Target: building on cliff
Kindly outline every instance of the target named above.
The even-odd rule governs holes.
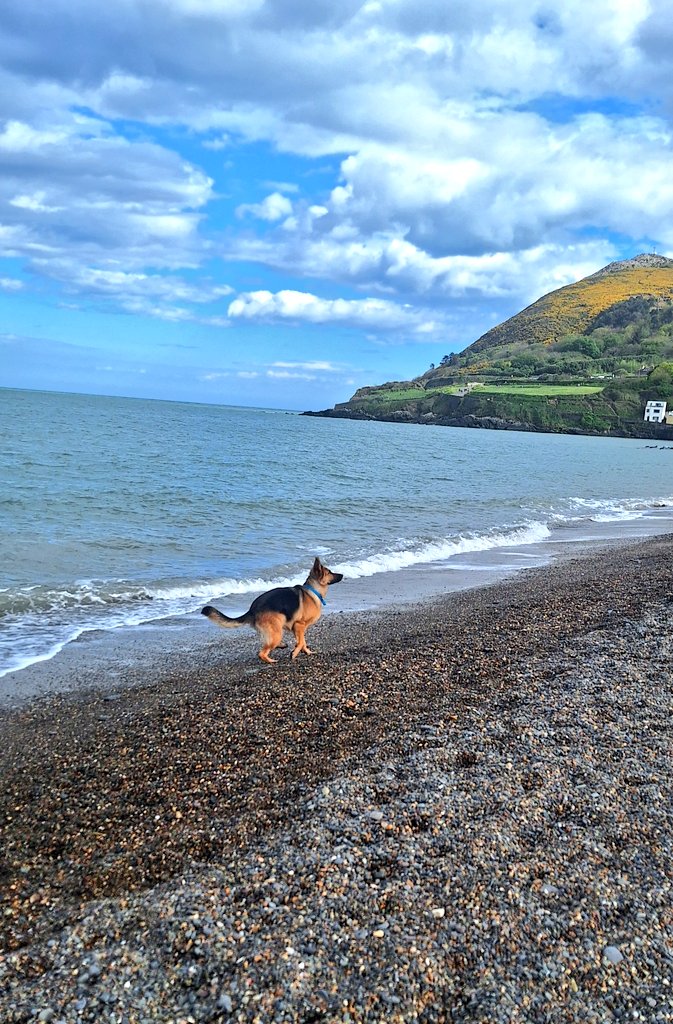
[[[645,422],[661,423],[666,420],[666,413],[667,403],[664,401],[647,401],[643,418]]]

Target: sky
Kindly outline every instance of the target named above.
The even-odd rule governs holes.
[[[0,386],[292,409],[322,409],[349,398],[358,387],[413,378],[542,295],[620,259],[655,251],[673,258],[673,0],[552,0],[533,3],[514,0],[168,0],[3,0],[0,21]]]

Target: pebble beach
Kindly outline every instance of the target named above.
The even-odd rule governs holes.
[[[311,630],[309,645],[321,653],[292,663],[286,650],[275,667],[218,657],[215,641],[192,667],[169,668],[114,686],[36,699],[0,714],[0,1021],[123,1024],[435,1022],[557,1024],[673,1020],[673,623],[673,538],[668,535],[570,558],[501,583],[404,607],[327,617]]]

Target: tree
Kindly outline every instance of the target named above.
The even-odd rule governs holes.
[[[650,391],[655,399],[660,398],[669,398],[673,397],[673,363],[669,362],[661,363],[661,364],[648,374],[647,380],[648,392]]]
[[[630,340],[632,344],[637,345],[641,343],[645,336],[645,328],[642,322],[638,322],[632,326]]]

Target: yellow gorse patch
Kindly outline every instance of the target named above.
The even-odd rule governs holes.
[[[481,352],[513,343],[552,345],[566,334],[584,333],[599,314],[619,303],[635,296],[644,296],[673,300],[673,267],[628,267],[621,270],[598,273],[550,293],[538,300],[515,316],[490,330],[471,346],[472,351]]]

